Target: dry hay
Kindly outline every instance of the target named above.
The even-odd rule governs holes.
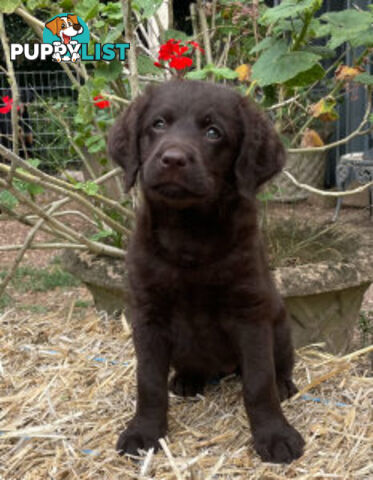
[[[135,406],[135,363],[129,330],[124,318],[120,321],[91,314],[85,318],[73,315],[73,307],[63,317],[60,311],[49,317],[31,316],[21,318],[11,311],[0,317],[0,480],[80,479],[173,479],[276,479],[373,479],[372,422],[373,381],[369,374],[369,348],[341,359],[324,353],[317,346],[298,351],[295,377],[299,387],[307,390],[308,398],[299,397],[284,403],[284,410],[290,422],[300,430],[307,442],[305,456],[288,466],[263,463],[253,451],[250,432],[242,403],[240,383],[237,378],[229,378],[208,387],[205,396],[193,400],[170,396],[169,433],[162,450],[156,454],[149,453],[139,461],[117,456],[113,448],[118,434],[133,414]]]

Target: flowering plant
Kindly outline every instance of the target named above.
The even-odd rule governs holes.
[[[177,76],[183,76],[186,69],[192,66],[193,62],[191,56],[187,56],[184,54],[192,55],[197,48],[200,52],[204,53],[204,51],[196,41],[187,41],[185,45],[180,42],[182,41],[171,38],[166,43],[161,45],[158,54],[158,61],[153,63],[157,67],[167,69],[173,73],[171,69],[175,69]],[[166,65],[167,61],[169,65]]]
[[[94,105],[100,109],[105,109],[110,107],[110,101],[106,99],[101,95],[100,95],[93,97],[94,103]]]
[[[0,114],[6,114],[10,112],[12,108],[13,100],[13,99],[8,96],[4,96],[3,98],[2,96],[2,103],[4,103],[4,107],[0,107]],[[18,105],[17,110],[19,110],[19,106]]]

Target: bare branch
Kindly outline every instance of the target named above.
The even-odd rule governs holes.
[[[140,92],[138,77],[135,36],[133,34],[133,28],[131,20],[131,15],[132,11],[131,4],[131,0],[122,0],[122,7],[123,11],[124,19],[125,41],[130,44],[130,48],[128,50],[128,58],[130,74],[129,75],[129,81],[131,89],[131,95],[132,99],[136,98]]]
[[[124,215],[128,216],[130,218],[134,218],[134,213],[130,210],[124,207],[117,202],[99,194],[89,195],[82,191],[77,192],[76,188],[71,184],[63,180],[54,177],[43,172],[30,164],[0,144],[0,154],[4,156],[4,158],[15,162],[17,166],[21,167],[32,174],[34,178],[28,178],[28,181],[42,185],[41,181],[44,181],[44,186],[51,189],[55,188],[58,193],[62,193],[71,197],[87,206],[86,198],[90,199],[88,208],[95,208],[90,202],[94,199],[102,203],[111,208],[114,208]],[[111,172],[102,176],[100,181],[97,179],[92,182],[98,184],[102,183],[103,179],[107,180],[111,176]],[[102,221],[106,221],[107,217],[103,212],[98,209],[96,209],[99,213],[95,212],[102,218]],[[9,166],[0,163],[0,170],[8,173]],[[113,171],[116,175],[122,171],[119,167]],[[22,174],[17,171],[18,176]],[[103,214],[105,218],[102,217]]]
[[[373,186],[373,181],[356,188],[352,190],[335,192],[331,192],[319,189],[303,183],[298,182],[294,176],[289,172],[287,170],[283,170],[283,172],[296,186],[309,192],[317,194],[321,196],[338,197],[350,196],[363,191]]]
[[[204,9],[201,0],[197,0],[197,5],[198,13],[200,21],[201,29],[203,35],[204,45],[206,55],[206,59],[208,64],[212,64],[213,62],[212,52],[208,25]]]
[[[102,244],[98,242],[89,239],[79,232],[69,227],[52,217],[35,203],[17,190],[13,186],[9,185],[3,180],[0,177],[0,186],[7,189],[24,205],[26,205],[47,223],[71,236],[75,242],[85,244],[93,253],[100,254],[104,254],[120,258],[124,258],[124,254],[122,250],[111,246]]]
[[[14,153],[18,155],[18,114],[17,110],[19,102],[19,93],[14,70],[12,62],[10,58],[10,52],[8,40],[5,29],[3,13],[0,13],[0,38],[4,53],[6,66],[7,68],[7,73],[12,94],[12,99],[13,101],[11,109],[12,138],[12,148]],[[9,178],[11,179],[13,172],[15,168],[12,163],[12,167],[9,173]]]
[[[12,266],[2,282],[0,284],[0,298],[1,298],[6,288],[13,276],[18,266],[22,260],[26,251],[29,247],[38,231],[45,221],[42,217],[34,226],[29,232],[23,245],[19,251],[14,261]],[[48,210],[47,214],[50,215],[59,207],[55,204]]]
[[[82,244],[66,243],[60,243],[54,242],[56,243],[34,243],[26,247],[31,250],[39,250],[60,249],[70,249],[87,251],[88,247]],[[0,252],[14,251],[22,249],[25,245],[5,245],[0,247]]]

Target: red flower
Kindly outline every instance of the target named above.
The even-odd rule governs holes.
[[[193,62],[192,58],[184,56],[192,47],[191,53],[193,53],[195,49],[199,49],[203,54],[203,50],[197,42],[192,41],[188,41],[186,45],[181,44],[181,40],[169,39],[166,43],[160,46],[158,57],[158,62],[154,62],[154,65],[159,68],[165,68],[165,65],[160,62],[169,62],[169,68],[173,68],[179,71],[192,66]]]
[[[197,42],[193,41],[188,41],[187,43],[193,47],[195,48],[193,49],[197,49],[202,53],[204,53],[204,50]]]
[[[165,44],[161,45],[158,56],[159,60],[163,60],[166,61],[170,60],[172,55],[174,54],[178,55],[179,53],[179,45],[180,41],[177,41],[173,39],[169,39]]]
[[[99,96],[94,97],[94,104],[100,109],[104,109],[110,107],[110,102],[109,100],[105,100],[103,96],[101,95],[97,95]]]
[[[3,102],[5,106],[4,107],[0,107],[0,114],[6,114],[10,112],[12,108],[13,100],[13,99],[8,96],[4,96],[3,98],[2,96],[2,102]]]
[[[182,57],[184,56],[176,57],[178,56],[173,56],[171,61],[168,65],[172,68],[174,68],[177,70],[182,70],[186,68],[191,66],[193,63],[192,59],[188,57]]]

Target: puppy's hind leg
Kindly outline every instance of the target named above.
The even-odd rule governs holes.
[[[294,395],[298,390],[292,380],[292,374],[294,363],[294,350],[291,337],[291,332],[285,308],[283,308],[273,327],[274,336],[274,356],[277,387],[281,402],[282,401]]]
[[[205,384],[206,380],[204,376],[197,373],[189,372],[180,372],[176,371],[170,381],[169,386],[170,391],[177,395],[182,396],[195,396],[198,394],[203,394]]]

